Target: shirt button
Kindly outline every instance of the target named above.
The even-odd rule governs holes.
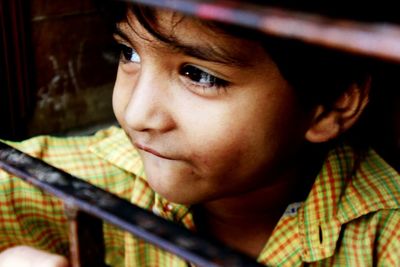
[[[172,211],[173,207],[173,205],[169,203],[169,204],[166,205],[166,210],[168,211]]]

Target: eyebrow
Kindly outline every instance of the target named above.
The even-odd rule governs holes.
[[[113,32],[113,36],[117,35],[118,36],[128,42],[131,42],[131,38],[129,38],[129,37],[117,24],[114,28]]]
[[[222,49],[216,49],[211,46],[207,45],[196,45],[186,44],[181,42],[175,38],[168,39],[168,42],[163,41],[153,36],[157,40],[164,45],[176,52],[205,61],[209,61],[221,64],[234,66],[235,67],[243,67],[251,65],[246,61],[242,58],[238,56],[237,57],[233,56],[228,52]],[[132,42],[132,38],[131,38],[117,25],[114,30],[114,35],[116,35],[128,42]]]

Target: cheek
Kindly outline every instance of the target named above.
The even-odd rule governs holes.
[[[187,138],[190,142],[191,153],[190,157],[193,161],[193,164],[199,172],[208,176],[224,176],[234,170],[242,169],[248,160],[255,155],[259,154],[259,151],[254,151],[254,139],[258,138],[248,131],[247,127],[246,120],[237,119],[233,119],[230,112],[221,113],[217,116],[212,112],[205,113],[203,108],[203,112],[195,116],[191,112],[190,122],[187,123],[184,132],[187,133]]]
[[[116,81],[114,85],[112,100],[113,107],[114,113],[119,123],[123,125],[123,119],[126,108],[129,103],[133,89],[133,83],[129,77],[128,77],[122,73],[122,72],[119,67],[118,71]]]
[[[199,134],[197,140],[203,140],[198,142],[194,145],[195,149],[191,158],[193,158],[194,162],[198,164],[204,168],[208,170],[218,170],[226,166],[232,167],[240,165],[241,157],[245,156],[244,155],[243,150],[246,147],[245,142],[246,140],[242,138],[244,136],[239,137],[234,133],[230,132],[230,137],[226,136],[226,131],[223,131],[223,134],[218,135],[218,132],[214,131],[213,130],[213,134],[208,136]]]
[[[121,119],[122,114],[121,107],[119,104],[120,101],[119,100],[118,89],[116,87],[117,85],[115,84],[113,91],[112,99],[112,103],[114,114],[119,122],[121,122],[120,117]]]
[[[247,99],[243,96],[239,102],[229,106],[213,106],[209,103],[206,109],[197,110],[192,104],[190,115],[185,117],[185,127],[184,131],[187,135],[193,155],[194,165],[202,172],[214,176],[226,174],[230,175],[247,177],[261,171],[266,171],[281,158],[285,156],[283,151],[295,148],[289,133],[294,134],[300,129],[296,125],[300,118],[297,112],[289,107],[293,104],[290,95],[284,95],[274,96],[269,94]],[[286,101],[278,101],[282,98]]]

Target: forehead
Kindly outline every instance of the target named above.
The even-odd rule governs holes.
[[[217,55],[231,63],[241,65],[247,65],[253,60],[260,57],[260,55],[267,56],[267,54],[260,43],[255,41],[242,38],[229,34],[220,28],[211,23],[204,22],[175,12],[164,10],[154,10],[149,17],[138,15],[128,10],[126,20],[117,25],[118,30],[122,32],[127,38],[141,41],[156,47],[176,49],[191,47],[211,51]]]
[[[215,39],[224,38],[222,32],[218,32],[217,28],[208,27],[209,24],[199,20],[199,19],[186,16],[180,13],[172,11],[160,9],[152,9],[144,11],[136,9],[129,9],[126,18],[126,22],[138,33],[145,35],[149,29],[154,31],[169,39],[189,39],[192,37],[200,35],[209,39]],[[148,25],[147,29],[143,29],[143,25]],[[226,35],[225,38],[229,36]]]

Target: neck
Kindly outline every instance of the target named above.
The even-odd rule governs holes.
[[[273,184],[269,184],[256,190],[233,197],[229,197],[208,202],[195,207],[195,219],[198,230],[201,234],[214,238],[230,246],[251,256],[256,257],[260,254],[277,223],[284,212],[287,206],[291,203],[305,200],[313,182],[316,173],[314,168],[313,171],[296,168],[291,169],[278,177]],[[301,164],[297,166],[306,166]]]
[[[196,224],[199,231],[204,235],[215,238],[230,246],[251,256],[256,257],[261,251],[268,239],[277,223],[290,201],[290,194],[283,196],[281,192],[287,192],[293,188],[290,184],[281,183],[257,191],[245,194],[239,197],[221,199],[205,203],[195,208]]]

